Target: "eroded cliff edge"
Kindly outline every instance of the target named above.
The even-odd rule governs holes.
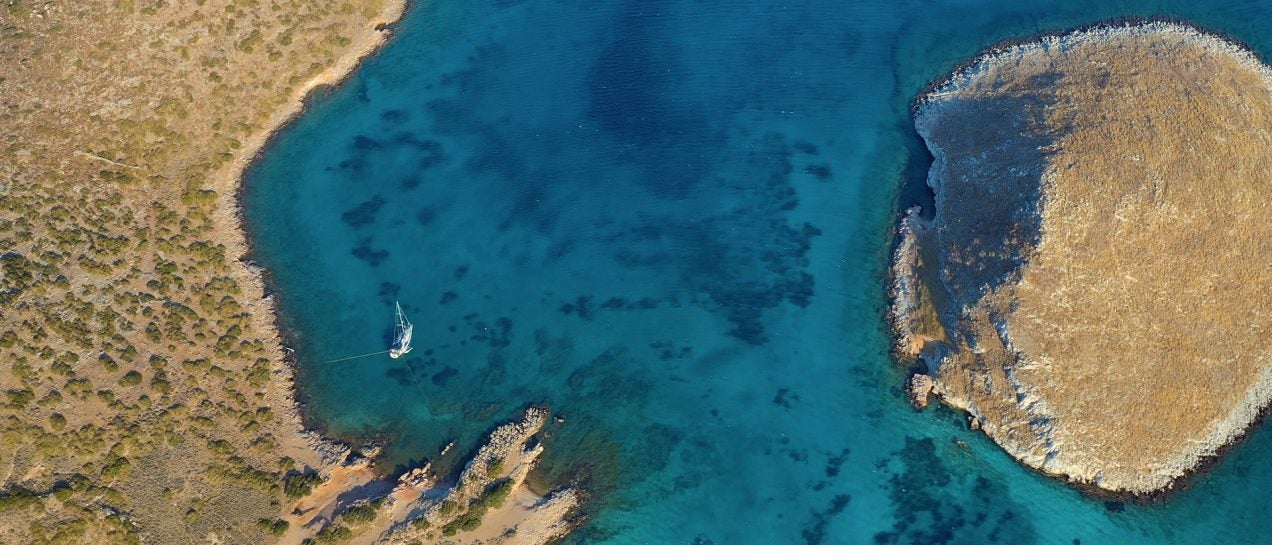
[[[935,212],[929,221],[910,210],[903,219],[892,269],[892,318],[899,353],[919,357],[933,379],[931,389],[945,402],[969,412],[975,424],[1020,461],[1039,470],[1112,491],[1145,494],[1164,489],[1245,432],[1272,398],[1272,351],[1265,339],[1272,326],[1272,227],[1267,194],[1272,188],[1272,71],[1242,47],[1174,22],[1095,28],[997,49],[963,68],[917,103],[914,124],[935,158],[927,181],[935,195]],[[911,380],[917,398],[927,395],[927,380]]]

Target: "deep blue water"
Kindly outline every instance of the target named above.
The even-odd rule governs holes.
[[[1235,36],[1266,56],[1272,53],[1272,2],[1192,3],[961,1],[640,0],[616,1],[417,0],[388,47],[285,131],[250,173],[245,195],[257,259],[272,270],[303,373],[302,388],[315,421],[347,439],[374,434],[391,438],[390,464],[429,458],[445,470],[473,450],[488,430],[532,403],[548,405],[567,422],[549,425],[541,482],[555,483],[576,475],[594,492],[591,521],[572,538],[573,543],[793,544],[880,543],[1272,543],[1267,497],[1272,473],[1261,460],[1272,448],[1272,434],[1262,430],[1168,503],[1132,506],[1092,499],[1019,466],[949,410],[911,411],[899,391],[905,372],[888,357],[883,280],[891,229],[906,180],[924,176],[928,160],[910,125],[908,102],[927,83],[992,43],[1124,16],[1174,16]],[[385,348],[396,299],[416,324],[416,351],[398,361],[383,356],[338,363],[323,361]],[[445,459],[435,456],[451,440],[458,445]]]

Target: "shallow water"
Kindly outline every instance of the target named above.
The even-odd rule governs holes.
[[[1124,16],[1174,16],[1235,36],[1266,56],[1272,53],[1272,3],[1234,2],[1218,9],[1189,3],[899,2],[632,0],[625,2],[419,0],[388,47],[339,89],[322,98],[275,142],[250,173],[245,197],[257,259],[272,270],[302,369],[302,389],[315,420],[339,437],[388,436],[390,464],[430,459],[445,471],[471,452],[488,430],[531,404],[548,404],[566,423],[550,424],[541,480],[551,484],[579,474],[594,492],[593,516],[573,543],[1252,543],[1272,541],[1263,491],[1272,486],[1272,471],[1258,461],[1272,449],[1272,433],[1260,432],[1167,503],[1139,506],[1091,499],[1020,467],[951,411],[912,412],[898,389],[905,372],[888,359],[882,277],[897,206],[921,198],[901,188],[925,172],[928,158],[910,126],[908,103],[923,86],[992,43]],[[337,363],[322,362],[386,347],[394,300],[400,300],[415,325],[416,350],[398,361],[382,356]],[[435,456],[451,440],[458,446],[445,458]]]

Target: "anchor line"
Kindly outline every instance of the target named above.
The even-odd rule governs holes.
[[[422,401],[427,402],[427,396],[422,386],[419,381],[417,376],[412,367],[405,359],[402,364],[407,368],[411,375],[418,392],[420,393]]]
[[[412,377],[412,381],[416,387],[422,398],[426,400],[427,396],[418,378],[411,365],[407,362],[403,361],[404,368],[405,366]],[[381,351],[325,361],[325,363],[332,363],[368,357],[388,353],[388,350]]]
[[[377,355],[384,354],[390,352],[387,350],[353,356],[349,357],[329,360],[324,363],[332,363],[362,358]]]

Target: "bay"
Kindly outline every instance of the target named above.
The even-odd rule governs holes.
[[[1260,429],[1225,459],[1166,502],[1138,505],[1084,497],[1069,486],[1025,470],[947,409],[913,412],[899,389],[906,373],[888,355],[883,278],[896,211],[923,198],[911,189],[924,178],[929,159],[911,127],[909,104],[924,86],[993,44],[1122,17],[1173,17],[1240,39],[1266,58],[1272,51],[1272,4],[1172,2],[647,0],[418,0],[385,49],[283,131],[249,173],[244,196],[255,259],[267,267],[280,294],[281,321],[298,355],[301,391],[313,421],[343,439],[388,438],[388,466],[431,460],[443,473],[456,467],[489,430],[531,404],[547,405],[565,422],[549,424],[538,487],[579,481],[592,492],[590,521],[569,539],[574,543],[770,544],[775,543],[1259,543],[1272,533],[1264,497],[1272,472],[1259,459],[1272,450],[1272,434]],[[386,347],[396,299],[415,323],[415,350],[400,360],[379,357],[324,363]]]

